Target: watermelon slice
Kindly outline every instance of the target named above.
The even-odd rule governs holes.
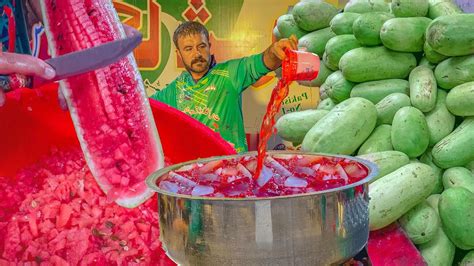
[[[403,230],[398,223],[394,223],[384,228],[376,231],[370,232],[367,248],[368,255],[373,266],[382,266],[386,265],[401,266],[407,265],[418,266],[422,266],[426,265],[422,256]]]
[[[94,177],[101,188],[107,195],[109,199],[124,207],[133,208],[147,200],[153,194],[143,181],[149,174],[163,166],[163,155],[160,141],[140,74],[134,58],[131,53],[129,56],[107,67],[61,81],[60,88],[66,98],[75,129],[88,165]],[[48,40],[53,57],[92,47],[125,37],[125,33],[117,14],[110,0],[41,0],[41,6]]]

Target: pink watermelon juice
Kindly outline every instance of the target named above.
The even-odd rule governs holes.
[[[354,183],[363,179],[368,176],[369,171],[366,166],[356,161],[347,158],[303,154],[277,154],[275,155],[267,155],[263,164],[261,173],[257,179],[253,179],[257,166],[257,160],[255,156],[244,156],[228,159],[220,159],[207,162],[190,164],[169,172],[158,180],[158,188],[174,193],[194,196],[209,197],[243,198],[250,197],[270,197],[308,193],[336,188]]]
[[[61,81],[60,88],[66,97],[73,122],[90,170],[101,188],[108,196],[109,200],[115,201],[121,206],[134,207],[142,203],[153,194],[146,186],[144,180],[149,174],[163,166],[163,158],[160,142],[149,104],[138,69],[132,54],[108,67]],[[42,0],[41,2],[46,31],[53,57],[92,47],[125,37],[123,28],[110,0]]]
[[[287,82],[284,78],[277,83],[277,84],[273,90],[266,112],[264,116],[260,131],[260,135],[258,149],[257,163],[257,167],[254,176],[255,178],[259,178],[259,177],[262,172],[263,162],[266,154],[267,144],[269,139],[273,133],[273,129],[275,124],[275,117],[280,111],[281,105],[283,101],[287,96],[289,92],[289,86],[292,82]]]
[[[288,96],[290,83],[296,80],[311,80],[316,78],[319,74],[320,60],[316,54],[302,51],[295,51],[287,48],[285,51],[286,56],[282,63],[282,77],[273,90],[263,120],[260,131],[260,136],[258,148],[257,164],[257,168],[254,175],[255,178],[259,178],[262,170],[264,159],[266,155],[267,145],[268,140],[274,132],[275,118],[280,111],[283,100]]]

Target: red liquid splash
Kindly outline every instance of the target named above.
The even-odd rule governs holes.
[[[273,90],[270,101],[267,107],[267,111],[264,117],[260,131],[260,139],[258,149],[258,161],[257,168],[255,172],[254,179],[258,179],[260,176],[265,158],[268,139],[269,139],[273,132],[273,127],[275,123],[275,115],[279,112],[283,100],[287,97],[289,90],[289,86],[293,80],[314,80],[319,74],[320,61],[318,56],[314,54],[302,51],[298,51],[287,49],[285,51],[286,56],[282,63],[282,78]]]
[[[269,104],[268,104],[266,113],[264,117],[260,131],[260,136],[258,148],[257,167],[255,172],[254,179],[256,179],[260,176],[262,169],[266,153],[267,143],[269,139],[273,132],[273,127],[275,123],[275,116],[279,111],[281,107],[282,101],[287,97],[289,90],[289,86],[291,82],[288,82],[282,79],[278,82],[276,86],[273,90]]]

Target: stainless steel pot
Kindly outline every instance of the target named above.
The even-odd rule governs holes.
[[[302,155],[318,155],[347,158],[364,164],[369,170],[368,176],[359,182],[335,189],[305,194],[265,198],[209,198],[180,195],[160,189],[156,184],[170,172],[190,164],[253,155],[257,153],[248,153],[237,155],[208,158],[175,165],[159,170],[147,179],[148,186],[158,193],[160,239],[170,258],[180,265],[324,265],[340,263],[352,257],[362,250],[367,242],[369,233],[368,224],[368,183],[377,173],[377,167],[372,163],[354,157],[322,154],[279,151],[271,151],[269,155],[295,154]]]

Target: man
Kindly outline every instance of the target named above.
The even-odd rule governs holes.
[[[184,22],[174,31],[173,40],[176,47],[176,51],[181,57],[186,70],[164,89],[154,94],[151,98],[161,101],[180,110],[198,120],[220,134],[224,139],[233,144],[237,152],[247,151],[247,146],[243,123],[241,94],[249,86],[268,73],[278,68],[285,56],[284,49],[297,49],[297,39],[293,36],[288,39],[283,39],[274,43],[262,53],[217,64],[210,52],[209,33],[203,25],[197,22]]]

